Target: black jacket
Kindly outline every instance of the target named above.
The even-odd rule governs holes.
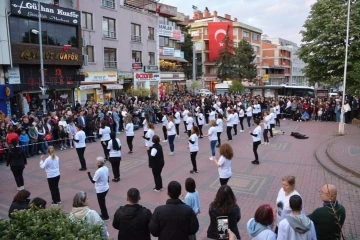
[[[158,151],[154,157],[151,156],[150,161],[150,168],[156,169],[160,169],[164,167],[164,158],[162,146],[159,144],[155,144],[151,147],[154,148]],[[151,149],[150,152],[151,154]]]
[[[196,234],[199,228],[199,223],[195,213],[192,208],[185,204],[179,199],[168,199],[165,205],[157,207],[154,211],[149,225],[149,229],[152,235],[160,240],[189,240],[189,236]]]
[[[24,210],[29,209],[29,205],[30,199],[27,199],[27,200],[20,202],[12,202],[12,203],[9,209],[8,217],[11,218],[11,213],[12,213],[16,210]]]
[[[7,166],[14,167],[18,167],[25,166],[26,163],[27,165],[27,160],[24,152],[22,147],[20,146],[16,146],[18,147],[10,147],[8,152],[7,159]]]
[[[222,216],[227,216],[229,222],[228,222],[230,230],[236,235],[237,239],[241,239],[240,236],[238,229],[237,224],[240,221],[241,217],[240,209],[238,205],[234,205],[230,213],[226,215],[227,214],[221,214],[218,209],[217,210],[214,206],[212,202],[209,207],[210,223],[210,224],[207,231],[207,237],[211,239],[219,239],[218,232],[217,221],[217,217]]]
[[[115,229],[119,230],[118,235],[118,240],[129,240],[127,239],[136,240],[150,240],[151,238],[148,226],[151,218],[152,214],[150,210],[138,204],[131,205],[127,204],[129,205],[122,206],[115,212],[113,222],[112,224]]]

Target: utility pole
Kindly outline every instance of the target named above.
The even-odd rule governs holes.
[[[44,80],[44,73],[43,54],[42,37],[41,18],[41,14],[40,7],[41,9],[40,0],[38,0],[38,29],[39,33],[38,34],[39,38],[40,54],[40,66],[41,82],[42,86],[41,87],[43,104],[43,114],[47,113],[46,112],[46,101],[45,96],[46,92]]]

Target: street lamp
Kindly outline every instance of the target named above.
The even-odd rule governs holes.
[[[339,135],[344,135],[345,131],[344,126],[345,128],[344,110],[345,98],[346,88],[347,68],[348,55],[349,35],[350,16],[351,4],[351,0],[347,0],[348,2],[347,21],[346,37],[345,54],[344,72],[343,83],[343,88],[342,101],[341,116],[339,124]]]

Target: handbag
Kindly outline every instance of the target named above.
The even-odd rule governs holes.
[[[51,133],[47,133],[45,136],[45,140],[47,141],[51,141],[52,139],[52,134]]]

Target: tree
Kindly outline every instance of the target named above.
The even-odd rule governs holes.
[[[233,76],[233,66],[232,59],[234,55],[234,45],[233,41],[230,37],[229,33],[230,27],[227,27],[227,32],[223,41],[223,48],[220,49],[216,64],[218,66],[218,70],[217,68],[219,78],[223,81]]]
[[[200,82],[198,81],[194,81],[190,84],[192,85],[190,86],[193,91],[194,93],[196,88],[197,90],[200,86]]]
[[[232,83],[229,88],[229,92],[234,93],[240,93],[244,90],[244,86],[242,84],[240,80],[233,80]]]
[[[233,70],[233,74],[234,78],[241,80],[246,79],[250,81],[252,81],[257,75],[257,68],[255,64],[253,62],[256,57],[253,48],[250,43],[244,40],[242,40],[237,44],[239,45],[235,49],[234,55],[232,59]]]
[[[191,34],[187,31],[191,28],[189,27],[183,27],[181,31],[185,33],[184,43],[181,46],[181,51],[185,52],[184,53],[184,59],[188,61],[187,63],[182,63],[182,67],[185,75],[188,80],[193,78],[193,43]],[[202,74],[202,64],[197,64],[197,76],[201,76]],[[201,62],[201,55],[199,56],[198,54],[197,59],[197,63]]]
[[[307,65],[303,71],[311,83],[318,82],[334,86],[338,86],[343,80],[346,39],[347,3],[347,1],[337,0],[318,0],[311,8],[310,14],[305,22],[303,31],[301,31],[302,37],[302,44],[298,52],[299,56]],[[356,66],[360,65],[360,53],[358,50],[360,47],[360,1],[352,0],[349,39],[348,65],[347,74],[347,92],[354,93],[359,86],[359,71]]]

